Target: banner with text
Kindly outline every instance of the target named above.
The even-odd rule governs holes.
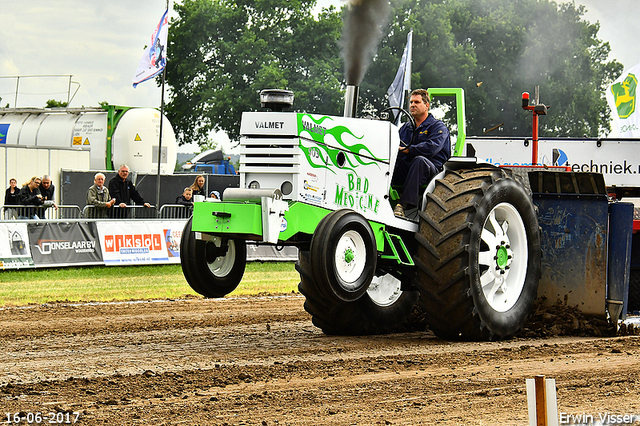
[[[31,255],[27,228],[27,223],[0,223],[0,268],[6,269],[32,268],[34,265]]]
[[[182,232],[184,225],[184,221],[150,221],[146,222],[134,221],[97,222],[98,233],[105,265],[145,264],[162,263],[179,263],[179,249]]]
[[[67,264],[102,264],[102,255],[99,247],[96,227],[94,222],[85,223],[81,222],[70,222],[66,223],[36,223],[27,225],[32,258],[36,266],[63,266]]]
[[[185,220],[143,221],[120,221],[106,220],[102,221],[56,223],[29,221],[0,223],[0,234],[6,237],[0,239],[0,268],[9,269],[95,265],[126,266],[148,264],[180,264],[180,246]],[[293,261],[297,259],[297,249],[293,247],[279,247],[247,243],[247,261]]]

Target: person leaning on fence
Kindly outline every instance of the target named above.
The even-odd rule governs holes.
[[[189,187],[192,189],[192,194],[193,196],[197,195],[201,195],[205,198],[207,196],[206,191],[205,187],[204,189],[205,183],[205,179],[203,175],[199,175],[194,179],[194,183]]]
[[[57,210],[58,208],[54,201],[54,197],[55,187],[52,183],[50,175],[44,175],[41,180],[41,184],[39,185],[39,189],[44,201],[43,205],[46,207],[50,207],[53,206]]]
[[[187,187],[185,188],[184,189],[183,194],[177,197],[175,203],[181,205],[182,205],[193,208],[192,190],[191,187]]]
[[[20,200],[19,193],[20,191],[17,187],[17,180],[14,178],[10,178],[10,185],[7,189],[5,194],[4,205],[4,218],[7,220],[15,219],[18,215],[17,209],[20,204]],[[16,206],[15,208],[11,208],[10,206]]]
[[[116,203],[122,210],[118,212],[114,210],[111,211],[113,217],[129,217],[129,212],[126,206],[130,205],[132,200],[138,205],[143,205],[148,208],[151,208],[150,204],[146,202],[136,189],[134,184],[128,179],[129,175],[129,167],[123,163],[119,168],[118,174],[109,181],[108,187],[111,197],[116,198]]]
[[[188,218],[192,214],[193,210],[193,204],[192,191],[191,187],[187,187],[183,189],[183,194],[177,197],[174,203],[185,207],[176,212],[175,217],[184,217]]]
[[[89,210],[90,217],[95,218],[106,218],[109,207],[110,209],[116,202],[116,198],[111,198],[108,187],[104,186],[105,176],[103,173],[97,173],[94,177],[94,184],[88,190],[86,196],[86,204],[89,206],[94,206],[92,210]]]
[[[38,214],[40,211],[39,207],[40,207],[45,203],[39,190],[39,186],[41,182],[40,178],[35,176],[22,187],[19,194],[21,207],[19,214],[19,218],[28,218],[39,219]],[[25,207],[30,206],[32,207]]]

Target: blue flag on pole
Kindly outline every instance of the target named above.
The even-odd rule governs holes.
[[[412,41],[412,31],[409,31],[407,38],[407,43],[403,53],[400,65],[393,82],[387,92],[389,100],[390,106],[395,107],[404,108],[404,94],[405,90],[410,90],[411,82]]]
[[[141,59],[135,75],[133,79],[133,85],[134,89],[139,84],[152,78],[162,72],[166,65],[168,25],[168,10],[166,10],[151,37],[151,43],[147,48]]]

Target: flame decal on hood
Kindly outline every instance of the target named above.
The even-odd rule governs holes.
[[[362,143],[347,144],[344,140],[344,135],[348,135],[360,141],[364,136],[357,136],[347,127],[340,125],[329,127],[332,123],[333,119],[329,116],[325,116],[315,119],[309,114],[300,113],[298,116],[298,134],[303,137],[307,137],[312,140],[319,143],[317,148],[323,150],[327,156],[327,161],[321,156],[324,164],[316,164],[310,154],[310,148],[304,147],[301,142],[300,146],[312,167],[330,168],[325,165],[330,160],[333,165],[337,167],[337,157],[340,152],[344,152],[347,163],[352,167],[343,167],[355,172],[355,168],[359,165],[365,165],[376,164],[376,162],[385,162],[389,160],[376,157],[366,145]],[[331,135],[343,149],[328,146],[325,141],[326,135]],[[372,161],[364,161],[368,157]],[[328,125],[324,123],[329,121]],[[311,122],[304,122],[308,120]]]

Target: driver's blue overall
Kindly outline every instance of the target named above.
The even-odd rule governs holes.
[[[412,144],[412,126],[410,122],[405,123],[399,130],[399,136],[402,142],[409,147],[409,154],[399,152],[392,179],[392,185],[403,185],[402,194],[398,202],[405,206],[410,205],[417,206],[420,195],[421,187],[425,185],[438,173],[442,170],[444,164],[451,155],[451,147],[449,131],[443,122],[436,119],[429,113],[426,119],[415,129],[415,138]]]

